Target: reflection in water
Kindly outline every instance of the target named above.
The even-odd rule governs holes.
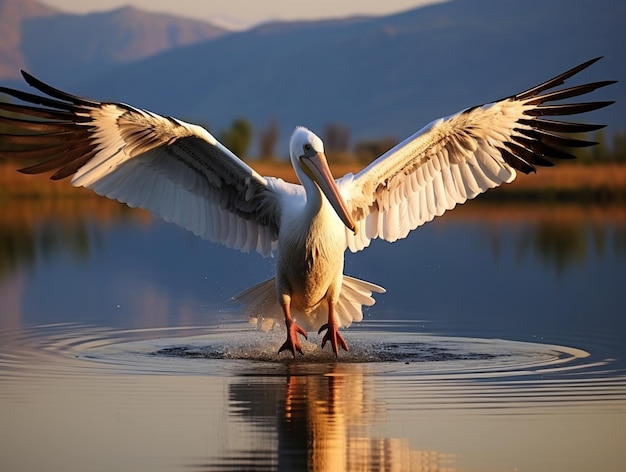
[[[474,222],[486,232],[486,240],[490,242],[493,253],[497,256],[502,247],[510,245],[515,248],[516,260],[521,261],[532,257],[553,268],[558,273],[564,272],[568,267],[583,264],[592,256],[602,256],[611,251],[618,254],[626,254],[626,206],[610,206],[604,207],[569,205],[482,204],[477,201],[459,207],[431,223],[442,227],[459,221]],[[104,199],[65,199],[57,200],[16,199],[0,206],[0,279],[25,269],[31,269],[37,262],[64,253],[76,261],[86,260],[93,249],[102,246],[102,230],[114,224],[128,219],[149,223],[150,217],[147,213]]]
[[[298,365],[294,363],[285,366],[288,372],[283,376],[265,378],[251,375],[230,384],[229,399],[230,414],[243,417],[258,428],[260,434],[264,434],[267,439],[263,442],[269,449],[252,453],[246,450],[230,451],[221,459],[197,467],[208,470],[241,470],[330,471],[371,471],[390,470],[423,472],[454,471],[454,455],[433,451],[412,450],[407,439],[371,436],[370,432],[386,422],[384,404],[375,400],[372,390],[372,378],[364,375],[365,365],[352,364],[347,367],[337,364]]]
[[[283,336],[261,333],[246,325],[229,332],[229,322],[240,318],[222,302],[234,293],[271,275],[270,263],[205,242],[170,224],[152,222],[146,214],[103,199],[13,202],[0,210],[0,419],[0,470],[113,470],[119,471],[224,470],[445,470],[622,471],[622,443],[626,433],[626,320],[623,316],[626,249],[626,208],[466,204],[395,245],[373,244],[370,250],[348,259],[349,273],[384,284],[390,291],[365,316],[366,322],[345,331],[352,349],[335,364],[333,356],[323,357],[314,333],[304,361],[293,364],[275,355]],[[217,356],[180,358],[155,353],[181,351],[180,346],[220,348]]]
[[[43,221],[34,228],[30,228],[20,225],[3,226],[0,230],[0,278],[7,277],[21,269],[32,270],[38,261],[47,259],[60,252],[65,252],[75,261],[87,260],[92,248],[89,239],[89,231],[86,224],[81,221],[75,221],[68,225],[54,221]]]
[[[440,224],[453,223],[460,220],[473,223],[482,227],[486,238],[490,243],[492,252],[497,258],[504,247],[512,246],[518,264],[533,258],[562,275],[568,268],[584,265],[594,258],[601,258],[611,254],[626,255],[626,206],[620,205],[599,206],[562,204],[488,204],[468,205],[457,208],[443,219]]]
[[[0,333],[0,417],[8,427],[0,428],[0,469],[25,471],[54,470],[151,471],[205,470],[210,471],[325,470],[469,471],[530,470],[540,472],[599,470],[617,472],[623,468],[621,443],[626,432],[626,372],[615,359],[569,347],[486,339],[426,336],[414,331],[417,324],[397,323],[391,331],[372,330],[368,339],[397,338],[403,342],[388,343],[396,361],[338,363],[326,361],[304,362],[255,360],[255,354],[266,360],[264,348],[241,323],[224,328],[192,327],[173,329],[118,330],[79,325],[42,326]],[[227,357],[222,347],[232,347],[245,357]],[[622,339],[614,335],[597,341],[607,346]],[[448,355],[429,356],[432,347]]]
[[[623,254],[626,249],[626,225],[614,225],[616,222],[601,224],[591,224],[586,221],[572,221],[562,222],[550,220],[548,221],[541,221],[530,227],[526,226],[517,232],[516,245],[517,259],[521,261],[536,253],[538,259],[546,265],[551,267],[559,274],[566,272],[569,267],[584,265],[593,257],[606,257],[610,245],[616,254]],[[510,228],[509,232],[513,231],[517,228]]]
[[[563,273],[569,264],[581,264],[586,261],[589,244],[586,225],[577,223],[564,224],[560,225],[544,222],[537,225],[534,231],[521,231],[517,246],[518,260],[523,260],[534,248],[542,261],[551,266],[559,273]]]
[[[93,250],[102,244],[102,230],[115,222],[130,218],[141,221],[149,221],[147,214],[139,210],[132,211],[125,205],[99,198],[65,198],[60,200],[50,199],[14,199],[0,205],[0,280],[22,270],[31,270],[38,262],[47,260],[60,254],[66,254],[73,260],[78,262],[87,260]]]

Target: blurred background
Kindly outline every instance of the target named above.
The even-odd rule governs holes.
[[[575,84],[600,80],[620,81],[589,96],[589,100],[616,100],[614,105],[575,119],[608,126],[586,137],[599,145],[573,151],[580,157],[514,180],[446,213],[393,244],[375,240],[364,252],[346,255],[346,273],[381,285],[388,289],[344,335],[352,350],[333,363],[316,346],[320,339],[311,332],[309,353],[297,361],[262,362],[276,353],[283,334],[258,333],[228,300],[232,295],[273,275],[274,261],[202,241],[185,230],[61,181],[17,173],[18,164],[0,160],[0,416],[8,427],[0,428],[0,470],[276,470],[445,470],[622,471],[626,403],[626,139],[626,3],[618,0],[497,0],[314,2],[107,0],[0,0],[0,85],[27,90],[20,69],[70,93],[129,104],[203,125],[262,174],[295,180],[287,157],[287,139],[296,125],[305,125],[323,137],[334,177],[357,170],[434,119],[520,92],[594,57],[605,57],[570,82]],[[247,356],[195,358],[199,346],[211,351],[221,345]],[[158,356],[160,351],[193,354],[188,357]]]

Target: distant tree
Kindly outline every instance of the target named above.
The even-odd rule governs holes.
[[[348,160],[349,156],[350,128],[344,125],[334,123],[330,123],[325,128],[323,137],[325,152],[330,161],[343,161]]]
[[[385,137],[374,140],[361,140],[356,143],[354,150],[355,156],[360,163],[367,164],[371,162],[390,149],[395,146],[398,142],[397,138],[391,137]]]
[[[238,157],[243,158],[247,153],[251,143],[253,134],[253,129],[251,123],[247,120],[243,118],[238,118],[233,121],[230,129],[225,130],[220,133],[220,141]]]
[[[568,152],[576,157],[574,160],[560,161],[566,164],[584,164],[582,165],[592,164],[597,161],[597,157],[594,153],[594,146],[589,147],[569,148],[563,148],[564,151]],[[595,134],[585,133],[571,133],[566,136],[575,139],[579,139],[579,140],[595,142],[599,138]],[[558,164],[560,159],[557,159],[552,161]]]
[[[347,153],[349,148],[350,134],[350,130],[348,126],[334,123],[331,123],[326,126],[324,134],[325,151],[328,152]]]
[[[614,161],[615,157],[614,153],[611,149],[604,129],[591,133],[577,133],[566,135],[571,138],[598,143],[592,146],[575,148],[564,148],[564,150],[576,156],[575,160],[566,162],[569,164],[576,164],[589,165],[600,164]]]
[[[276,149],[279,138],[279,126],[277,120],[274,118],[269,121],[268,128],[260,132],[259,141],[259,156],[260,160],[270,160],[276,157]]]
[[[11,126],[10,121],[7,120],[0,122],[0,134],[20,134],[20,131],[15,128],[16,127]],[[10,151],[11,150],[18,150],[24,148],[24,146],[20,144],[9,143],[0,141],[0,150]],[[19,114],[8,112],[3,112],[3,115],[9,118],[21,118],[23,117]],[[12,102],[11,98],[7,95],[0,95],[0,102],[6,103],[10,103]],[[0,158],[0,164],[8,161]],[[34,165],[36,162],[33,162]]]
[[[608,147],[606,141],[605,129],[603,129],[596,132],[593,137],[593,141],[595,141],[599,144],[597,144],[591,148],[591,158],[593,163],[599,163],[607,161],[610,157]]]
[[[626,131],[621,130],[615,133],[613,137],[613,142],[612,157],[614,162],[626,162]]]

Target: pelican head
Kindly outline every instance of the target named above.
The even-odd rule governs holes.
[[[290,159],[300,182],[307,188],[307,182],[312,182],[320,189],[344,224],[356,234],[357,226],[349,212],[329,169],[322,140],[307,128],[297,127],[290,140]]]

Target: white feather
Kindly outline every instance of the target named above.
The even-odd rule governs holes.
[[[517,122],[529,107],[517,101],[508,99],[434,121],[400,144],[380,157],[365,169],[349,179],[338,182],[356,214],[362,214],[359,226],[366,229],[361,235],[355,236],[346,231],[346,248],[357,251],[367,246],[370,239],[380,237],[391,242],[406,236],[408,232],[485,191],[506,182],[511,182],[516,176],[515,170],[505,162],[497,149],[516,132]]]

